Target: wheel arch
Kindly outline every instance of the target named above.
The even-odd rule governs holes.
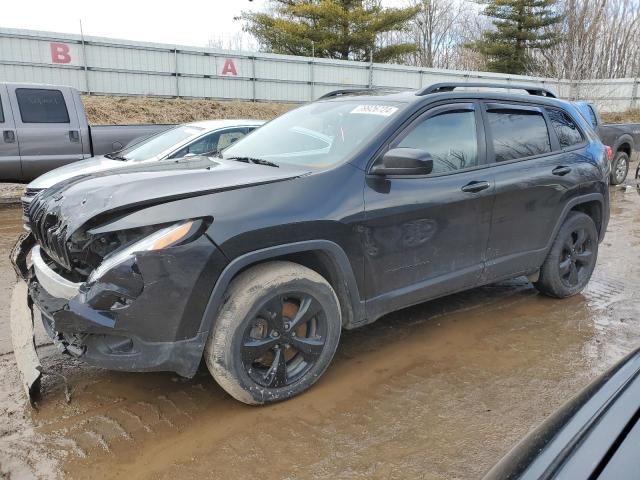
[[[231,281],[240,273],[256,265],[270,261],[279,260],[289,261],[302,265],[315,271],[325,278],[331,285],[339,299],[342,316],[343,327],[349,328],[361,322],[364,317],[364,303],[361,299],[353,270],[345,252],[338,244],[328,240],[311,240],[265,248],[247,253],[236,258],[229,263],[217,280],[205,309],[199,332],[210,332],[220,307],[227,300],[224,296]]]
[[[606,207],[604,196],[600,193],[591,193],[571,199],[565,206],[555,226],[546,249],[547,253],[550,248],[559,230],[571,211],[580,211],[590,216],[595,223],[600,242],[602,240],[606,229],[606,224],[607,218],[605,209]]]
[[[633,137],[632,139],[631,135],[626,134],[618,138],[613,152],[617,152],[621,151],[626,153],[631,160],[631,157],[634,146]]]

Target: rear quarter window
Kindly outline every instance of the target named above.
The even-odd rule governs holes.
[[[547,109],[547,113],[553,128],[558,138],[561,148],[567,148],[579,144],[583,142],[583,138],[582,134],[575,123],[568,114],[560,110],[554,109]]]
[[[30,89],[23,88],[15,90],[21,118],[23,123],[70,123],[69,115],[62,92],[58,90],[46,89]]]
[[[525,110],[493,109],[487,112],[489,126],[491,133],[496,162],[506,161],[529,157],[551,152],[550,140],[545,119],[540,112]]]
[[[592,124],[594,127],[594,129],[597,125],[598,124],[596,115],[593,109],[589,104],[588,106],[588,110],[589,114]]]

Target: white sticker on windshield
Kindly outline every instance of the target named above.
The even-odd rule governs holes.
[[[385,105],[359,105],[354,108],[350,113],[361,114],[367,114],[385,116],[390,116],[398,110],[398,107]]]

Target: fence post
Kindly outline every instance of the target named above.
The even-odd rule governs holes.
[[[632,92],[630,105],[630,109],[634,109],[636,107],[636,103],[638,96],[638,85],[640,81],[640,78],[636,77],[634,81]]]
[[[369,77],[368,88],[371,89],[373,88],[373,55],[371,50],[370,54],[369,71]]]
[[[252,85],[252,101],[255,102],[257,101],[257,88],[256,81],[257,83],[256,74],[256,59],[255,55],[250,57],[251,61],[251,67],[252,71],[251,75]]]
[[[82,23],[80,19],[81,42],[82,48],[83,63],[83,67],[85,80],[85,90],[87,94],[90,94],[90,87],[89,82],[88,69],[86,51],[86,45],[84,37]]]
[[[314,72],[315,68],[315,64],[313,58],[312,59],[312,60],[308,62],[309,66],[309,76],[310,96],[309,100],[312,101],[315,99],[315,94],[314,90],[315,90],[314,86],[315,78]]]
[[[178,99],[180,97],[179,82],[178,61],[178,50],[176,47],[174,50],[174,64],[175,86],[175,95]]]

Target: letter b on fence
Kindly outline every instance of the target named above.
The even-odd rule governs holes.
[[[51,59],[52,63],[63,64],[67,64],[71,62],[71,58],[69,46],[67,44],[55,42],[50,42]]]

